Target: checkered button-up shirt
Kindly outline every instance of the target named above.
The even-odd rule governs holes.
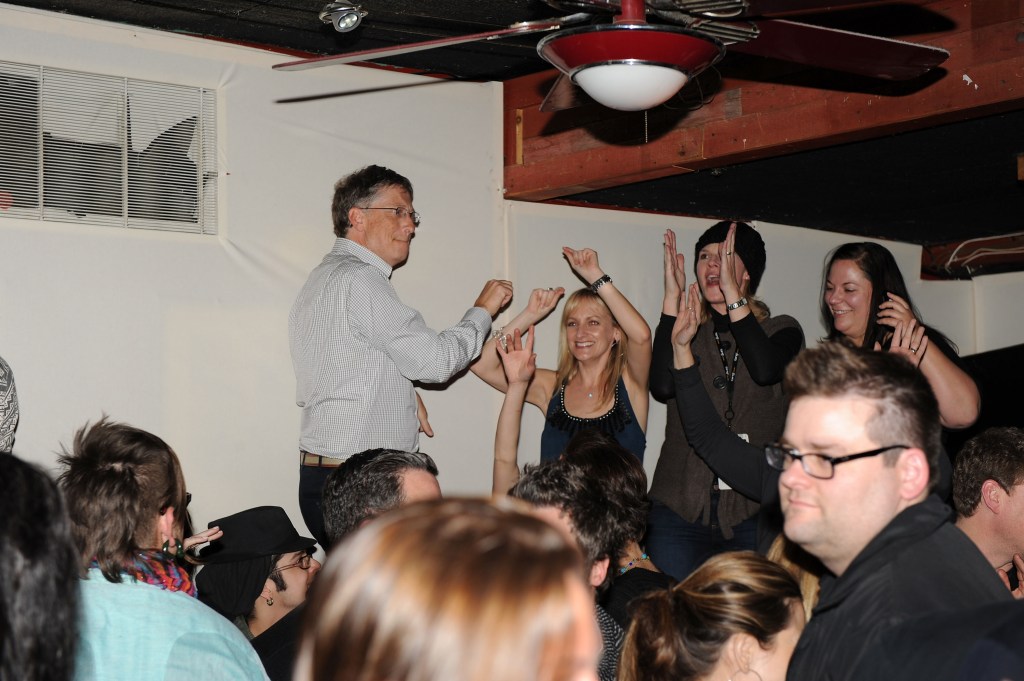
[[[484,308],[472,307],[457,324],[438,333],[428,328],[419,312],[401,303],[389,279],[393,269],[374,253],[349,239],[337,238],[331,251],[310,275],[290,312],[289,335],[292,360],[297,382],[296,403],[303,408],[299,449],[321,455],[342,458],[367,449],[381,447],[413,451],[418,449],[417,403],[412,381],[444,382],[467,366],[478,355],[490,329],[491,317]]]

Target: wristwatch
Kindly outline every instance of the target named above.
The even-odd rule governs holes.
[[[741,297],[738,301],[727,305],[727,310],[730,311],[735,310],[739,308],[748,304],[748,301],[746,297]]]

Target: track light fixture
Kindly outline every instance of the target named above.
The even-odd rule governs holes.
[[[332,24],[336,31],[344,33],[352,30],[359,26],[362,20],[368,13],[360,5],[343,2],[330,2],[321,10],[319,17],[322,22]]]

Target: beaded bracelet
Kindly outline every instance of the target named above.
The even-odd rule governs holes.
[[[607,274],[605,274],[599,278],[595,281],[589,285],[591,291],[596,294],[603,285],[607,283],[612,283],[612,278]]]

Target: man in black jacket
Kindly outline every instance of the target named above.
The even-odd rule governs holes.
[[[926,378],[917,368],[921,358],[897,338],[893,352],[865,352],[832,342],[801,354],[787,369],[784,387],[791,400],[782,443],[767,450],[769,464],[782,470],[779,487],[786,536],[821,561],[830,573],[822,577],[820,598],[789,666],[788,679],[802,681],[846,680],[866,651],[892,627],[909,618],[934,612],[951,611],[1012,598],[988,563],[968,537],[950,522],[951,512],[934,494],[941,446],[938,406]]]

